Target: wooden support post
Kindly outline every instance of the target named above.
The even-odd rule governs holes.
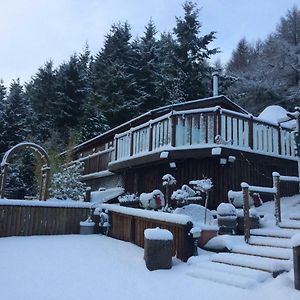
[[[5,186],[7,174],[7,166],[5,163],[5,165],[1,167],[1,189],[0,193],[1,191],[0,198],[2,198],[3,200],[5,191]]]
[[[149,149],[148,147],[149,152],[151,152],[153,148],[153,129],[152,124],[150,124],[148,129],[149,133],[148,139],[148,143]]]
[[[174,147],[176,146],[176,124],[178,119],[177,118],[175,115],[172,115],[171,118],[171,146]]]
[[[114,155],[114,160],[117,161],[118,157],[118,140],[115,136],[114,143],[114,152],[115,150]]]
[[[241,184],[243,196],[243,202],[244,220],[244,238],[246,243],[248,243],[250,238],[250,227],[249,208],[249,186],[246,182],[241,183]]]
[[[248,135],[249,133],[248,140],[249,138],[248,143],[250,148],[253,149],[254,141],[253,126],[253,116],[251,116],[249,120],[249,131]]]
[[[276,172],[274,172],[272,173],[273,179],[273,186],[276,190],[276,192],[274,196],[275,207],[275,211],[276,225],[280,225],[279,224],[281,221],[281,212],[280,195],[280,174]]]
[[[133,132],[130,132],[130,156],[133,156],[133,147],[134,146],[133,139]]]

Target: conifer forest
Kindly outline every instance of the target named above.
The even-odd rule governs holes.
[[[199,6],[193,2],[188,1],[183,4],[182,17],[174,17],[174,26],[171,32],[158,32],[154,21],[150,18],[141,37],[132,37],[130,21],[113,24],[107,33],[102,48],[95,54],[91,53],[88,45],[84,45],[81,52],[71,54],[63,63],[56,67],[53,61],[47,60],[28,81],[22,85],[18,77],[5,87],[0,74],[0,158],[9,148],[23,141],[31,141],[43,145],[53,160],[54,172],[58,153],[96,136],[128,120],[152,109],[170,104],[212,96],[211,75],[214,70],[220,73],[220,92],[255,115],[262,111],[265,106],[277,104],[290,111],[300,103],[300,8],[295,6],[284,12],[276,27],[265,40],[259,40],[254,43],[242,37],[236,46],[229,61],[225,63],[214,59],[214,55],[223,50],[212,47],[211,43],[218,37],[217,32],[203,33]],[[22,156],[12,168],[7,184],[16,188],[24,188],[28,194],[36,192],[35,168],[33,155],[29,153]]]

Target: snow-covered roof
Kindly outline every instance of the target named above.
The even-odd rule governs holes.
[[[278,125],[279,122],[286,117],[289,112],[282,107],[278,105],[273,105],[266,107],[259,115],[257,118],[263,121],[265,121],[271,123],[275,125]],[[292,120],[284,123],[285,127],[287,127],[292,128],[296,126],[296,121],[294,120]]]

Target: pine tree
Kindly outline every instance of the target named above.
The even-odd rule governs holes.
[[[132,118],[136,113],[138,105],[138,100],[137,83],[134,74],[133,61],[132,63],[133,52],[130,43],[131,34],[130,33],[130,27],[128,23],[113,25],[110,32],[106,37],[104,48],[96,55],[93,68],[94,72],[94,78],[95,96],[99,105],[99,107],[107,120],[110,127],[114,127]]]
[[[50,61],[46,62],[44,66],[38,69],[38,71],[33,77],[29,84],[26,85],[26,94],[31,104],[33,111],[33,117],[35,121],[35,124],[32,129],[32,135],[37,142],[43,142],[49,139],[54,129],[53,119],[54,119],[53,105],[56,100],[56,91],[57,85],[56,72],[53,67],[53,63],[50,59]]]
[[[199,10],[196,5],[196,4],[190,1],[186,1],[183,5],[184,13],[184,18],[176,18],[176,27],[173,29],[176,37],[176,45],[175,49],[176,57],[176,64],[180,71],[182,84],[187,100],[190,100],[207,96],[207,88],[210,84],[209,76],[210,78],[210,69],[206,61],[214,54],[219,51],[216,49],[209,49],[209,45],[215,38],[215,32],[211,32],[203,36],[200,36],[201,24],[198,19],[199,15]]]
[[[25,141],[29,133],[31,112],[30,106],[28,101],[23,91],[23,88],[20,84],[19,79],[12,82],[10,87],[9,92],[4,105],[2,115],[2,130],[0,133],[0,150],[1,156],[10,148],[20,142]]]

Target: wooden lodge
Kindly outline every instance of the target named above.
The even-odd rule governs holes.
[[[272,172],[276,171],[283,175],[297,176],[298,170],[292,129],[273,123],[265,122],[255,117],[223,95],[162,107],[148,112],[75,147],[73,153],[73,160],[79,160],[84,162],[84,168],[82,178],[92,190],[96,190],[100,187],[107,187],[123,186],[127,192],[132,193],[150,192],[158,188],[164,191],[161,178],[164,174],[169,173],[175,177],[177,181],[176,189],[192,180],[207,177],[212,179],[214,187],[211,193],[209,207],[214,209],[221,202],[227,201],[227,190],[241,190],[240,184],[243,180],[254,185],[267,186],[272,186]],[[299,191],[297,184],[290,183],[282,187],[282,193],[288,195],[295,194]]]

